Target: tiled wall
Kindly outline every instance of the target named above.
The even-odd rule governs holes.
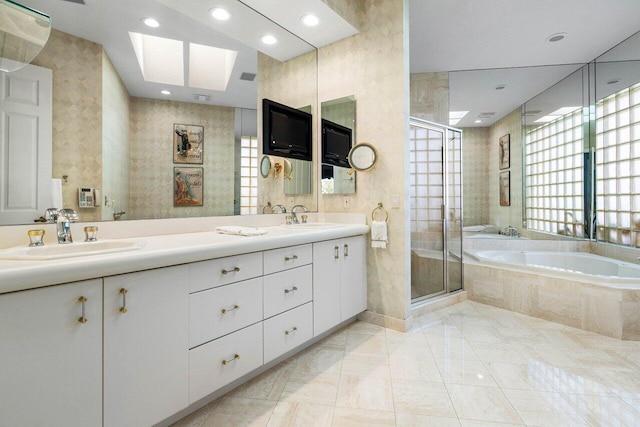
[[[130,168],[130,216],[137,218],[167,218],[224,215],[233,215],[234,187],[234,108],[151,99],[131,98]],[[202,165],[173,165],[173,124],[188,124],[204,126],[204,152]],[[173,166],[191,166],[204,168],[203,206],[173,206]],[[116,203],[115,209],[121,209]]]
[[[432,73],[410,74],[410,106],[411,116],[436,123],[448,125],[449,121],[449,81],[447,72],[441,72],[437,73]]]
[[[102,167],[102,193],[100,203],[102,207],[102,220],[113,220],[114,207],[129,213],[130,156],[129,152],[130,146],[129,136],[130,130],[130,96],[108,56],[103,51],[103,127],[102,134],[103,138]],[[107,206],[104,205],[105,197],[108,201]]]
[[[78,187],[101,187],[102,180],[102,46],[89,41],[52,29],[50,39],[32,64],[53,69],[53,178],[60,178],[64,175],[68,175],[68,181],[63,184],[63,198],[64,206],[78,210],[81,221],[95,221],[101,218],[100,209],[78,209]]]
[[[262,99],[266,98],[296,108],[311,106],[311,113],[314,117],[313,124],[313,136],[312,140],[314,165],[318,165],[318,151],[317,132],[319,121],[317,94],[317,53],[313,51],[285,62],[281,62],[258,52],[258,136],[262,142]],[[296,204],[303,204],[310,210],[317,210],[318,167],[313,170],[311,179],[312,193],[289,196],[284,194],[284,184],[281,173],[278,179],[271,177],[258,179],[258,212],[262,212],[263,207],[269,202],[273,205],[280,204],[285,205],[288,211]],[[282,164],[282,158],[275,156],[270,156],[272,165],[278,162]],[[260,143],[259,156],[262,157],[262,147]],[[294,179],[297,172],[293,170]],[[289,203],[293,197],[294,203]]]
[[[490,224],[489,211],[490,201],[488,196],[490,191],[497,191],[490,187],[490,165],[495,166],[490,160],[489,151],[490,151],[489,128],[485,127],[463,129],[463,148],[462,152],[463,164],[463,195],[464,225]]]
[[[353,95],[357,103],[356,116],[358,141],[368,141],[378,149],[379,159],[374,171],[357,174],[357,193],[351,196],[351,211],[369,213],[382,201],[389,212],[389,243],[386,249],[368,249],[368,310],[390,322],[403,321],[408,314],[410,296],[405,281],[409,274],[408,251],[406,253],[408,213],[404,206],[406,173],[405,154],[408,150],[408,110],[409,91],[408,58],[407,6],[404,0],[372,0],[366,2],[366,7],[362,12],[360,34],[318,49],[318,90],[320,102]],[[343,196],[321,195],[319,199],[319,211],[343,212]],[[397,194],[401,203],[399,209],[391,209],[393,194]]]

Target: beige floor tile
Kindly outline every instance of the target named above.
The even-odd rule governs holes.
[[[470,344],[465,339],[455,338],[450,338],[446,336],[442,337],[427,337],[427,338],[433,357],[437,359],[440,358],[462,359],[469,360],[478,360],[478,358]]]
[[[640,371],[629,369],[615,369],[610,367],[590,369],[590,371],[595,375],[613,391],[618,396],[622,398],[636,399],[640,399]]]
[[[462,332],[465,339],[470,342],[493,343],[505,343],[505,339],[500,335],[494,327],[490,327],[471,324],[472,325],[465,324],[462,328]]]
[[[601,368],[618,368],[626,364],[625,359],[621,356],[612,353],[608,353],[602,350],[594,349],[584,349],[570,352],[570,357],[574,360],[581,366],[588,369]]]
[[[392,380],[393,388],[393,400],[396,411],[415,414],[430,415],[444,417],[456,417],[456,413],[447,391],[443,383],[401,380],[396,379]]]
[[[570,357],[570,352],[552,347],[539,345],[536,340],[525,343],[510,343],[525,358],[527,362],[536,362],[555,367],[579,367],[578,363]]]
[[[176,423],[172,424],[171,427],[201,427],[204,423],[209,415],[212,409],[218,404],[219,400],[216,400],[182,419]]]
[[[386,336],[385,328],[384,327],[365,322],[361,321],[355,321],[349,325],[348,330],[348,334],[354,333],[363,334],[377,335],[381,334]]]
[[[444,382],[447,383],[467,385],[474,385],[492,387],[498,387],[490,372],[487,368],[481,361],[477,361],[458,359],[436,359],[437,366]]]
[[[428,356],[421,358],[405,358],[393,356],[389,357],[389,362],[391,377],[395,379],[415,380],[419,381],[442,382],[442,378],[439,371],[434,358],[429,354]]]
[[[406,413],[398,412],[396,415],[396,425],[399,427],[460,427],[461,425],[457,418],[439,417],[426,415]]]
[[[324,374],[301,372],[294,371],[291,374],[280,397],[280,401],[320,404],[325,405],[334,405],[340,380],[340,376],[335,374]]]
[[[322,405],[291,402],[279,402],[274,409],[268,424],[269,427],[297,427],[301,426],[310,427],[330,427],[332,422],[333,406]]]
[[[379,334],[375,335],[356,332],[349,332],[346,343],[345,352],[347,353],[357,353],[378,354],[387,355],[387,347],[386,336],[383,334]]]
[[[286,364],[281,367],[275,367],[269,370],[231,391],[227,396],[271,400],[278,400],[289,378],[292,371]]]
[[[607,396],[616,396],[616,393],[599,377],[593,371],[583,368],[576,368],[566,367],[562,368],[554,367],[542,364],[535,364],[534,367],[553,388],[557,392],[564,393]]]
[[[337,331],[321,340],[318,344],[323,345],[333,345],[345,347],[346,345],[346,341],[348,334],[348,326],[346,326],[338,331]]]
[[[229,397],[221,397],[216,405],[211,411],[202,427],[217,427],[225,425],[246,426],[257,427],[266,426],[277,402],[264,400]]]
[[[395,413],[390,411],[384,411],[368,410],[349,408],[336,407],[334,411],[332,427],[365,427],[388,426],[396,426]]]
[[[503,423],[491,422],[475,420],[463,419],[459,419],[462,427],[517,427],[524,426],[524,423],[517,424],[507,423]]]
[[[502,388],[507,388],[525,390],[552,391],[553,387],[545,379],[545,374],[537,370],[533,364],[507,363],[503,362],[484,362],[497,384]]]
[[[526,363],[526,359],[512,344],[495,343],[469,342],[478,358],[483,361],[490,362]]]
[[[448,384],[446,385],[458,417],[461,418],[481,421],[498,422],[518,424],[522,423],[521,418],[499,388],[477,386]]]
[[[615,426],[634,427],[640,425],[640,414],[621,399],[616,397],[567,394],[562,394],[563,398],[582,416],[590,423],[595,426]]]
[[[587,421],[574,410],[562,397],[559,393],[522,390],[503,389],[503,392],[522,419],[527,425],[546,426],[588,426]]]
[[[338,393],[335,405],[341,407],[365,409],[370,409],[386,411],[394,411],[391,382],[390,378],[341,375]]]
[[[372,377],[377,377],[390,378],[390,371],[389,358],[385,355],[377,354],[355,353],[349,353],[343,357],[341,375]]]
[[[297,359],[296,371],[340,374],[344,352],[344,347],[327,344],[312,346],[301,355]]]
[[[413,336],[409,338],[387,338],[387,343],[388,353],[390,357],[405,358],[412,358],[419,359],[427,357],[432,357],[430,348],[425,337],[422,334],[417,336]]]

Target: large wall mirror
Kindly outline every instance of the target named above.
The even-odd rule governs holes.
[[[342,98],[321,102],[321,133],[322,137],[321,162],[321,194],[352,194],[356,192],[356,175],[349,173],[348,155],[350,150],[355,143],[356,131],[356,103],[354,95]]]
[[[77,209],[81,221],[114,220],[114,213],[122,212],[121,219],[167,218],[261,213],[264,203],[287,204],[283,183],[262,185],[258,163],[261,158],[259,100],[266,97],[288,105],[317,107],[317,64],[315,48],[263,17],[242,20],[247,11],[259,15],[239,1],[224,1],[233,11],[233,28],[241,35],[252,26],[270,24],[274,34],[282,37],[270,56],[218,30],[203,2],[163,0],[92,2],[80,3],[44,0],[23,0],[23,4],[51,15],[54,29],[47,45],[32,64],[53,70],[53,119],[52,176],[62,184],[63,206]],[[175,170],[202,175],[202,198],[199,203],[187,206],[175,203]],[[176,160],[174,140],[176,129],[202,135],[202,157],[193,163]],[[197,54],[211,52],[209,48],[228,49],[218,60],[236,59],[221,65],[221,78],[207,80],[207,70],[199,71]],[[153,70],[145,47],[153,47],[158,40],[144,36],[160,37],[169,43],[160,49],[167,54],[161,70]],[[295,197],[312,211],[317,210],[317,198],[313,176],[307,176],[305,194]],[[79,208],[78,199],[79,188],[96,188],[96,208]],[[0,225],[30,223],[44,213],[43,209],[20,218],[0,219]],[[303,171],[311,175],[316,167],[293,164],[293,178],[303,180]],[[154,17],[161,24],[156,28],[146,27],[141,19]],[[173,76],[169,66],[175,63],[177,67]],[[16,188],[13,193],[19,194],[24,190]],[[287,37],[296,39],[289,44]]]

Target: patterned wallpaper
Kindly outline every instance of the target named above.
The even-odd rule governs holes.
[[[114,210],[121,210],[129,213],[129,175],[130,163],[129,152],[130,146],[129,142],[130,122],[130,96],[113,65],[107,55],[103,52],[103,126],[102,181],[101,196],[102,220],[114,220],[113,214]],[[104,204],[105,197],[108,202],[107,207]]]
[[[356,28],[359,29],[362,24],[362,20],[364,16],[364,11],[366,7],[366,0],[321,0],[348,22]]]
[[[351,211],[369,214],[382,201],[389,212],[389,244],[387,249],[368,249],[367,259],[368,269],[368,310],[374,313],[402,320],[408,316],[410,296],[405,281],[409,270],[405,255],[406,223],[404,202],[399,209],[391,209],[392,194],[396,194],[404,201],[406,173],[404,152],[408,152],[407,121],[409,111],[408,38],[406,23],[407,8],[404,0],[369,0],[361,11],[360,33],[322,48],[318,49],[318,82],[319,102],[354,95],[356,102],[357,141],[367,141],[376,146],[380,159],[373,171],[357,174],[357,193],[349,196],[351,200]],[[343,212],[343,196],[319,195],[319,211]]]
[[[284,184],[281,176],[277,179],[273,179],[272,175],[266,179],[258,177],[258,212],[262,212],[263,207],[269,202],[273,205],[280,204],[285,205],[288,211],[296,204],[302,204],[312,211],[317,211],[317,161],[318,157],[317,146],[318,113],[317,102],[317,59],[316,50],[292,59],[286,62],[281,62],[258,52],[258,138],[262,142],[262,99],[266,98],[296,108],[311,106],[311,113],[313,117],[313,164],[311,181],[312,187],[312,194],[284,195]],[[272,165],[278,162],[282,163],[282,158],[275,156],[270,156]],[[259,158],[262,158],[262,145],[259,145]],[[294,170],[293,175],[295,180],[296,171]]]
[[[137,218],[164,218],[233,215],[234,187],[234,132],[235,108],[143,98],[131,98],[130,168],[130,206],[131,216]],[[181,165],[173,163],[173,124],[187,124],[204,126],[204,152],[202,165]],[[173,166],[179,167],[190,166],[204,168],[204,185],[203,206],[173,207]]]
[[[32,63],[53,70],[53,178],[60,178],[64,175],[68,175],[68,182],[63,184],[63,196],[64,206],[78,210],[81,221],[95,221],[101,218],[100,209],[78,209],[78,187],[100,187],[102,180],[102,83],[102,47],[97,44],[53,29],[50,38],[44,48]]]

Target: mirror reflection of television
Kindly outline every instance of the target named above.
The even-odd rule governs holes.
[[[310,161],[312,160],[312,115],[302,111],[267,99],[263,99],[263,154]]]
[[[342,167],[350,168],[348,160],[348,154],[352,146],[352,130],[346,127],[322,118],[322,163]]]

